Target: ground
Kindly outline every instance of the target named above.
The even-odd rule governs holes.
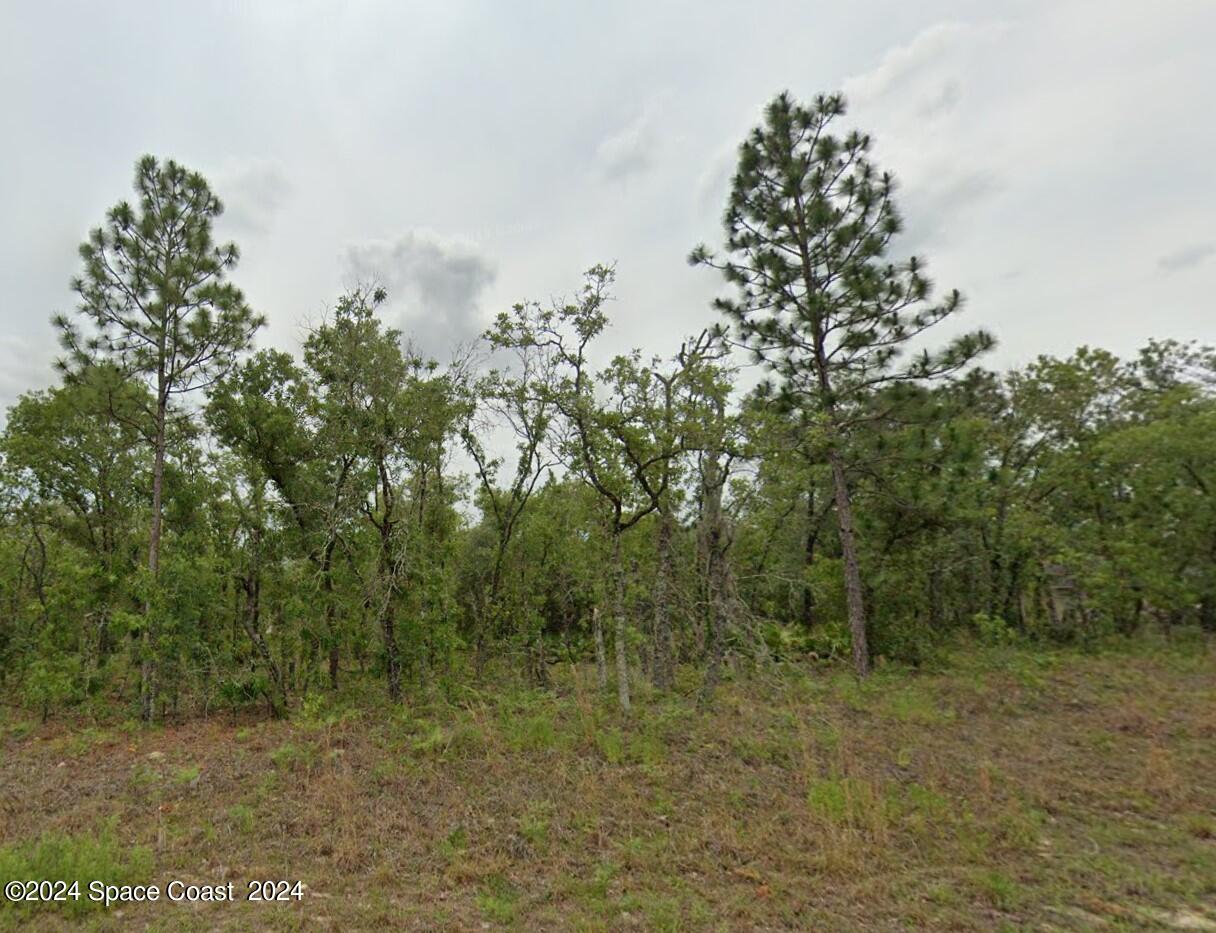
[[[301,896],[282,903],[94,905],[85,897],[56,908],[0,909],[2,928],[193,929],[563,929],[567,930],[1216,929],[1216,651],[1194,638],[1185,644],[1128,644],[1099,651],[962,648],[932,672],[882,668],[861,685],[842,669],[799,662],[739,675],[723,687],[711,713],[697,711],[692,670],[675,698],[642,693],[630,718],[593,689],[593,671],[562,668],[550,693],[487,684],[390,711],[369,697],[311,698],[286,722],[229,713],[151,729],[32,718],[6,707],[0,731],[0,877],[107,879],[115,883],[233,883],[241,898],[250,879],[302,880]]]

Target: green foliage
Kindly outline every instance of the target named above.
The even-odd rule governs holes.
[[[24,913],[34,910],[60,910],[70,915],[78,915],[103,906],[87,897],[88,883],[97,881],[107,885],[147,884],[151,877],[154,862],[151,853],[146,847],[129,845],[118,841],[113,824],[103,827],[98,833],[68,836],[48,833],[33,841],[0,848],[0,877],[6,881],[13,879],[51,879],[79,885],[80,898],[51,903],[11,905],[6,909]]]
[[[980,641],[989,645],[1002,645],[1012,643],[1017,637],[1016,633],[1003,618],[991,616],[984,612],[978,612],[972,618],[972,624]]]
[[[519,894],[515,888],[504,876],[495,875],[486,882],[476,899],[477,905],[488,920],[504,925],[509,925],[515,920],[518,909]]]
[[[248,835],[253,832],[255,824],[255,812],[252,807],[244,804],[236,804],[228,809],[227,814],[230,823],[235,831],[244,835]]]
[[[719,302],[734,331],[711,327],[677,346],[607,350],[616,270],[593,266],[571,300],[522,303],[498,316],[475,353],[445,366],[419,356],[385,318],[385,291],[359,284],[304,335],[302,355],[266,349],[238,363],[260,321],[228,279],[238,251],[210,239],[221,204],[202,178],[172,162],[139,161],[134,203],[117,205],[82,247],[78,316],[57,321],[67,350],[63,384],[19,398],[0,437],[0,691],[30,717],[100,716],[139,697],[143,717],[268,711],[329,735],[375,690],[410,705],[401,726],[405,761],[504,746],[516,755],[578,747],[616,765],[662,766],[663,736],[606,719],[583,668],[603,656],[602,683],[615,685],[621,705],[701,688],[702,697],[754,661],[805,667],[843,662],[866,641],[880,664],[933,667],[964,632],[974,652],[999,654],[1011,645],[1098,644],[1148,628],[1198,657],[1216,626],[1216,350],[1153,340],[1132,360],[1087,347],[1002,374],[966,368],[991,338],[964,334],[936,353],[907,352],[910,340],[960,309],[956,292],[935,300],[920,260],[890,261],[901,225],[892,178],[872,165],[864,133],[835,134],[845,107],[837,95],[802,104],[781,95],[744,143],[726,214],[724,253],[693,258],[720,267],[735,290]],[[750,346],[773,379],[738,393],[729,340]],[[576,724],[555,719],[546,700],[556,684],[582,698]],[[432,724],[429,703],[467,702],[470,720],[455,729]],[[896,697],[881,713],[926,722],[931,704]],[[312,768],[312,751],[285,747],[276,758],[282,769]],[[489,672],[514,685],[500,703],[479,686]],[[185,404],[189,391],[207,388],[206,407]]]

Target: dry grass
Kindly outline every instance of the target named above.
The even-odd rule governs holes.
[[[937,675],[881,671],[861,686],[841,671],[792,668],[727,684],[713,713],[699,714],[690,697],[641,696],[634,717],[624,721],[583,672],[564,670],[553,695],[488,686],[461,703],[432,703],[389,712],[373,704],[313,702],[293,722],[237,722],[223,717],[152,730],[8,722],[0,740],[0,867],[44,833],[94,840],[109,822],[122,845],[151,851],[150,882],[288,878],[308,885],[302,902],[279,905],[143,905],[67,918],[50,910],[21,916],[0,907],[0,926],[46,928],[79,922],[101,929],[689,929],[1216,928],[1216,665],[1207,649],[1193,644],[1185,653],[1164,648],[1101,654],[966,653]]]

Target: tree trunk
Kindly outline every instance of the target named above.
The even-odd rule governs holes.
[[[324,611],[326,623],[326,636],[329,641],[329,654],[328,658],[330,689],[338,690],[340,665],[339,638],[336,629],[336,611],[332,573],[332,557],[337,540],[331,539],[326,545],[321,568],[322,576],[322,586],[325,604]]]
[[[393,604],[393,588],[391,578],[392,570],[389,557],[390,536],[390,528],[386,517],[381,540],[380,573],[380,581],[383,588],[382,601],[380,608],[380,623],[384,644],[389,697],[394,702],[399,702],[402,695],[401,670],[400,655],[395,635],[395,616]]]
[[[672,637],[670,595],[673,525],[673,518],[667,508],[660,511],[658,531],[657,558],[654,603],[654,636],[652,680],[659,690],[670,690],[674,682],[674,667]]]
[[[392,563],[392,534],[397,521],[393,520],[395,497],[382,451],[377,466],[380,486],[377,505],[382,508],[381,519],[373,522],[379,532],[378,581],[380,588],[378,614],[384,645],[389,698],[394,702],[400,701],[402,694],[402,677],[400,653],[395,636],[395,611],[394,600],[396,588],[395,569]]]
[[[702,507],[700,537],[704,551],[703,562],[705,576],[707,659],[707,665],[698,705],[704,708],[712,703],[724,659],[727,616],[726,600],[728,587],[726,576],[724,530],[722,516],[722,470],[716,450],[707,456],[702,477]]]
[[[163,375],[159,380],[155,430],[152,490],[152,508],[148,564],[150,576],[150,586],[155,589],[158,582],[162,520],[163,480],[166,449],[166,420],[167,400]],[[154,626],[152,598],[150,594],[145,606],[145,617],[141,635],[142,653],[140,669],[141,689],[141,716],[144,722],[152,722],[155,714],[156,682],[156,660],[157,640]]]
[[[1000,609],[999,604],[1006,587],[1006,565],[1004,547],[1004,536],[1007,512],[1007,504],[1003,496],[998,502],[995,515],[989,563],[988,597],[985,611],[990,618],[996,618]]]
[[[600,614],[599,605],[593,607],[592,612],[593,629],[595,645],[599,689],[606,692],[608,685],[608,677],[605,642]]]
[[[725,596],[720,578],[715,577],[710,579],[709,588],[708,661],[698,705],[704,708],[712,704],[715,691],[720,679],[725,653],[725,638],[726,616]]]
[[[942,575],[940,567],[936,562],[930,568],[927,575],[927,594],[928,612],[930,623],[935,631],[941,631],[945,625],[945,618],[943,610],[942,591]]]
[[[838,451],[834,448],[828,453],[833,475],[838,528],[843,558],[847,609],[852,642],[852,657],[857,676],[864,677],[869,673],[870,665],[862,587],[851,501],[843,461]]]
[[[381,627],[385,646],[388,690],[389,697],[394,702],[400,702],[402,695],[401,667],[399,650],[395,639],[395,618],[391,607],[386,606],[382,612]]]
[[[810,578],[811,569],[813,565],[819,528],[815,508],[815,491],[813,483],[807,490],[807,503],[805,516],[807,524],[804,542],[803,569],[803,587],[801,597],[801,621],[804,629],[809,632],[813,629],[815,622],[815,600]]]
[[[629,712],[631,708],[627,658],[627,626],[625,614],[625,579],[621,549],[621,531],[615,530],[613,537],[613,562],[615,642],[615,654],[618,696],[622,711]]]
[[[1199,607],[1199,625],[1206,631],[1216,631],[1216,592],[1209,586],[1208,591],[1202,595]],[[1216,564],[1216,534],[1212,538],[1208,553],[1210,564]]]
[[[287,707],[286,686],[280,669],[260,629],[260,572],[256,564],[241,581],[245,594],[245,610],[242,615],[242,621],[246,632],[270,674],[272,685],[272,692],[269,698],[273,714],[276,718],[282,716]]]

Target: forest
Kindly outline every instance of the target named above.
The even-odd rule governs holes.
[[[26,393],[9,411],[1,442],[0,676],[6,696],[45,718],[67,709],[119,709],[150,722],[255,706],[277,715],[350,679],[378,683],[391,703],[501,674],[546,687],[554,665],[594,663],[598,685],[628,712],[636,685],[695,693],[707,707],[724,675],[785,659],[847,664],[862,678],[877,664],[923,665],[959,636],[990,643],[1069,644],[1151,628],[1216,630],[1216,351],[1161,338],[1126,360],[1091,346],[1002,373],[983,366],[994,336],[953,327],[963,296],[933,287],[922,258],[901,258],[894,177],[872,163],[869,136],[840,129],[844,99],[825,95],[804,104],[781,94],[740,147],[719,241],[693,248],[688,260],[723,280],[722,298],[681,346],[641,347],[602,364],[596,343],[613,323],[614,266],[573,271],[568,298],[546,303],[525,299],[500,314],[475,347],[455,347],[448,361],[427,359],[376,314],[386,292],[372,281],[337,297],[303,342],[302,356],[252,346],[263,320],[237,287],[239,247],[212,240],[222,203],[200,174],[147,155],[136,164],[133,201],[119,201],[81,245],[75,311],[54,318],[63,348],[56,387]]]
[[[1197,341],[1153,339],[1131,357],[1090,345],[1003,371],[991,366],[998,335],[968,327],[963,294],[932,283],[925,258],[907,255],[897,186],[837,93],[804,100],[776,95],[738,147],[721,225],[686,257],[719,296],[680,342],[619,338],[618,268],[609,258],[499,310],[481,336],[433,359],[390,318],[387,286],[373,279],[317,300],[327,311],[301,331],[298,352],[258,346],[265,319],[242,290],[239,246],[216,239],[223,194],[183,163],[147,154],[136,161],[133,197],[116,202],[79,246],[74,307],[51,320],[62,347],[53,386],[23,393],[7,412],[0,447],[0,929],[580,929],[1216,929],[1216,786],[1210,760],[1216,724],[1216,350]]]

